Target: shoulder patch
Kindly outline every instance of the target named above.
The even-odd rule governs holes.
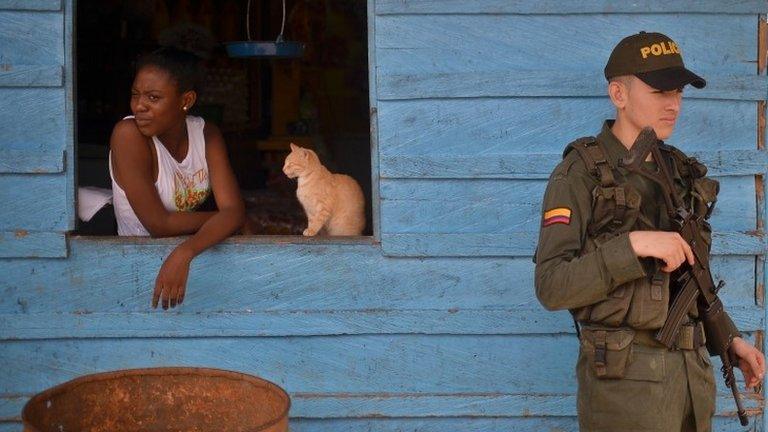
[[[547,211],[544,214],[542,225],[544,227],[560,223],[568,225],[570,223],[571,213],[571,209],[564,207],[557,207],[559,208],[554,208]]]

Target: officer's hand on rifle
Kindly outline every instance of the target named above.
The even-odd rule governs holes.
[[[731,353],[738,359],[738,366],[742,371],[745,381],[746,388],[753,388],[761,383],[765,372],[765,361],[763,353],[747,342],[740,337],[736,337],[731,341],[730,348]]]
[[[629,239],[632,247],[635,253],[638,257],[651,257],[663,260],[666,265],[660,269],[665,272],[671,272],[675,270],[687,260],[690,265],[693,265],[695,261],[693,252],[688,244],[677,232],[655,231],[633,231],[629,233]]]

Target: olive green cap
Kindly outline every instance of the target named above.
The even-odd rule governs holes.
[[[626,37],[619,42],[613,50],[605,67],[605,76],[609,81],[612,77],[627,75],[634,75],[653,88],[664,91],[678,89],[690,84],[697,88],[704,88],[707,81],[684,67],[680,47],[665,34],[642,32]]]

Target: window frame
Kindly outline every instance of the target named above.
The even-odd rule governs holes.
[[[233,234],[220,244],[265,245],[271,244],[294,245],[318,244],[325,245],[379,245],[381,241],[380,216],[379,170],[377,101],[375,37],[375,0],[366,0],[368,61],[369,133],[371,158],[370,162],[371,188],[371,210],[372,236],[331,237],[306,237],[299,235],[243,235]],[[67,202],[68,212],[71,216],[68,237],[73,240],[87,240],[124,245],[163,245],[176,244],[188,236],[178,236],[165,238],[106,236],[98,236],[71,234],[78,224],[77,207],[78,173],[77,168],[78,153],[77,112],[77,54],[76,50],[77,36],[76,10],[78,0],[66,0],[65,11],[65,58],[66,78],[67,122],[70,127],[69,142],[67,146],[68,152],[74,156],[66,161],[69,180],[66,184],[71,185]]]

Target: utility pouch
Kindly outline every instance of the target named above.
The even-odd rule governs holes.
[[[616,288],[610,293],[608,298],[592,305],[571,311],[577,321],[597,324],[611,327],[628,326],[638,330],[654,330],[662,327],[666,319],[668,313],[670,297],[669,282],[669,275],[658,271],[652,278],[644,277],[626,283]]]
[[[575,320],[581,322],[596,323],[611,327],[617,327],[623,324],[633,296],[632,290],[633,282],[628,282],[616,288],[608,294],[608,298],[594,304],[577,309],[571,310]],[[588,253],[594,251],[603,243],[615,237],[613,233],[607,232],[596,236],[587,238],[583,253]]]
[[[626,318],[626,324],[631,327],[637,329],[656,329],[662,327],[666,319],[668,311],[670,298],[669,281],[669,274],[658,271],[650,277],[646,277],[634,280],[630,283],[633,285],[632,298]]]
[[[693,179],[693,185],[691,193],[693,200],[692,205],[692,209],[695,215],[707,220],[714,209],[716,203],[719,190],[719,182],[713,179],[706,177]]]
[[[601,379],[617,379],[624,378],[627,367],[631,360],[632,350],[632,342],[636,331],[629,328],[598,328],[582,327],[581,332],[581,346],[596,376]]]
[[[583,308],[586,313],[576,317],[579,320],[607,326],[619,326],[623,324],[630,308],[633,296],[633,287],[634,281],[623,284],[616,288],[609,294],[609,298],[592,305]]]
[[[593,220],[588,227],[589,234],[594,236],[602,232],[608,231],[618,233],[630,231],[634,226],[638,218],[641,201],[641,196],[636,190],[628,185],[621,186],[596,186],[592,193],[593,197],[592,214]]]
[[[711,250],[712,234],[712,228],[707,220],[711,215],[715,207],[719,190],[719,182],[710,178],[704,177],[693,179],[691,191],[691,208],[693,213],[698,219],[701,229],[700,234],[707,246],[707,251]]]

